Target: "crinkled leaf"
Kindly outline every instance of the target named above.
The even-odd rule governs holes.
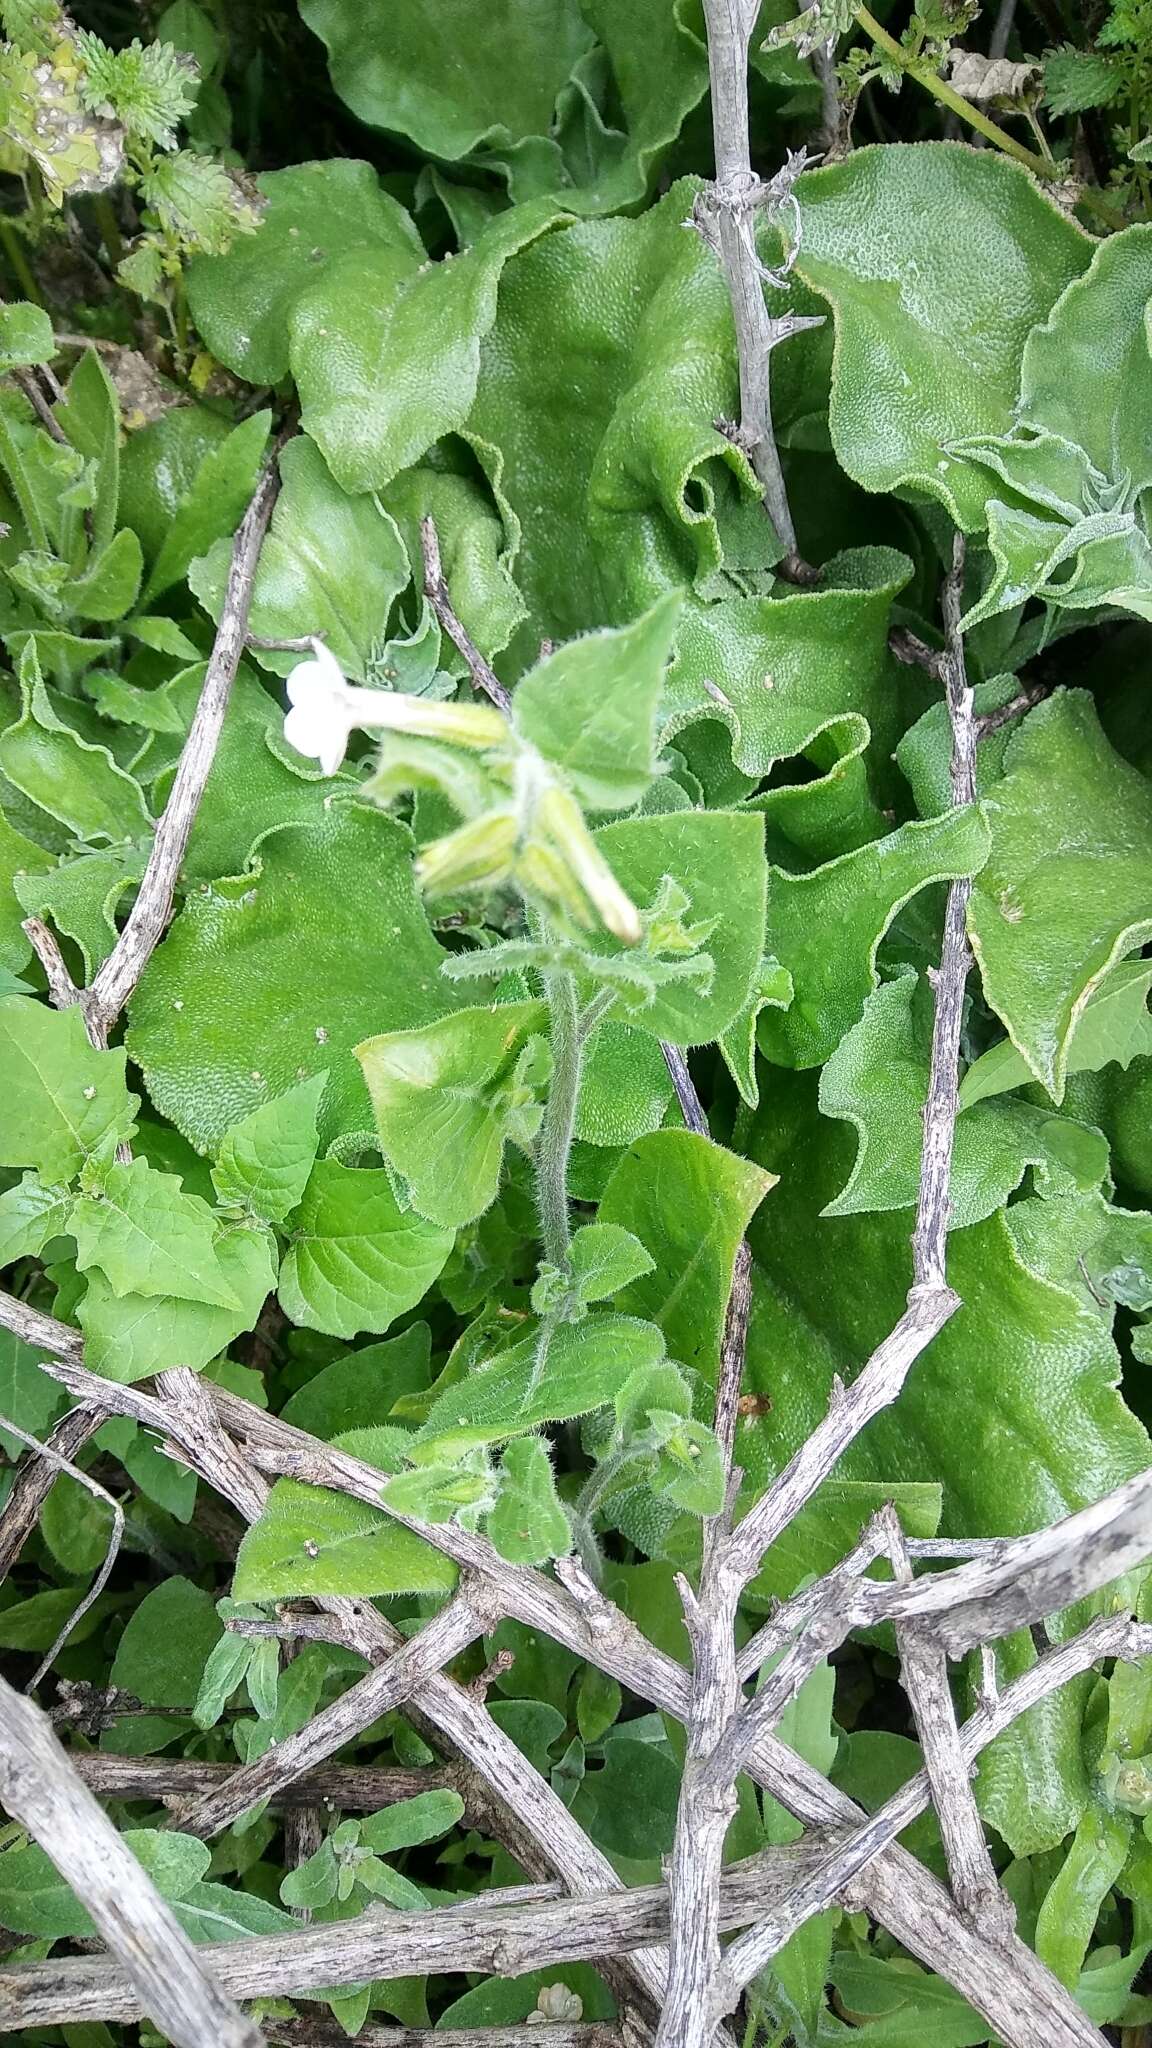
[[[339,1594],[372,1597],[398,1593],[451,1591],[457,1569],[427,1542],[383,1512],[341,1494],[283,1479],[274,1485],[262,1516],[245,1535],[237,1561],[234,1590],[237,1598],[259,1600]],[[339,1446],[371,1462],[398,1463],[397,1431],[354,1430],[338,1440]],[[381,1471],[381,1491],[386,1483],[386,1470]]]
[[[83,838],[119,842],[147,829],[149,821],[141,790],[133,778],[118,767],[107,748],[87,742],[58,715],[42,679],[33,641],[29,641],[20,660],[22,711],[20,719],[0,733],[0,770],[20,792]]]
[[[226,1206],[239,1207],[271,1223],[282,1224],[303,1197],[318,1148],[316,1113],[328,1075],[322,1071],[252,1112],[225,1133],[213,1170],[213,1180],[219,1200]]]
[[[1042,322],[1030,333],[1024,349],[1019,406],[1020,417],[1031,427],[1042,427],[1080,447],[1104,476],[1123,487],[1126,505],[1152,480],[1147,428],[1152,411],[1152,379],[1146,311],[1152,292],[1152,227],[1137,224],[1096,244],[1087,270],[1070,283]]]
[[[24,914],[47,918],[55,929],[79,945],[89,983],[112,950],[118,933],[114,915],[126,889],[142,876],[147,856],[144,845],[107,847],[63,862],[46,873],[27,873],[16,878],[14,886]]]
[[[352,498],[333,477],[318,447],[301,435],[284,448],[279,461],[283,485],[261,553],[253,590],[250,626],[253,633],[269,637],[294,637],[304,629],[321,637],[349,677],[363,679],[369,655],[384,636],[391,606],[410,578],[406,554],[394,521],[369,497]],[[214,618],[219,620],[227,582],[231,543],[223,538],[191,569],[190,585]],[[302,657],[256,651],[256,657],[271,669],[288,670]]]
[[[822,1113],[854,1123],[860,1144],[850,1180],[824,1213],[834,1215],[916,1205],[923,1135],[921,1110],[928,1091],[933,1009],[929,989],[915,974],[905,974],[869,995],[862,1018],[846,1035],[821,1072],[819,1100]],[[1040,1188],[1062,1191],[1097,1186],[1108,1172],[1108,1146],[1101,1132],[1026,1102],[991,1103],[957,1119],[950,1186],[950,1229],[980,1221],[1005,1204],[1029,1167],[1037,1168]]]
[[[369,1132],[371,1103],[351,1050],[369,1031],[418,1026],[454,1007],[451,988],[439,972],[444,955],[432,936],[413,883],[410,836],[400,824],[360,805],[334,803],[316,827],[276,830],[262,841],[250,873],[193,894],[153,957],[130,1004],[129,1046],[145,1073],[152,1100],[195,1144],[215,1151],[227,1129],[256,1107],[324,1068],[330,1074],[318,1119],[322,1147],[342,1132]]]
[[[418,461],[438,439],[465,426],[475,395],[481,344],[495,317],[497,288],[506,260],[564,218],[551,201],[541,199],[496,216],[470,248],[454,258],[431,264],[404,252],[366,248],[330,263],[296,304],[291,319],[291,362],[302,405],[302,424],[321,449],[335,479],[349,492],[380,490],[403,469]],[[334,332],[341,336],[338,352],[330,344]]]
[[[1109,744],[1087,692],[1061,690],[1031,713],[1005,753],[1005,773],[987,810],[992,842],[987,864],[974,884],[968,927],[986,994],[1032,1073],[1059,1103],[1063,1095],[1070,1041],[1085,1004],[1115,964],[1152,934],[1152,795],[1144,777],[1125,763]]]
[[[90,1154],[128,1139],[134,1129],[133,1116],[139,1102],[125,1087],[125,1055],[123,1049],[96,1051],[89,1043],[78,1006],[57,1013],[31,997],[0,997],[0,1045],[6,1084],[0,1096],[0,1164],[35,1168],[46,1182],[68,1182]]]
[[[263,175],[258,183],[267,205],[258,236],[238,237],[224,257],[196,257],[187,267],[189,302],[195,323],[214,355],[235,373],[257,384],[277,384],[287,375],[289,324],[295,301],[313,285],[321,268],[346,255],[364,258],[382,248],[421,262],[423,248],[405,210],[381,188],[377,174],[367,163],[339,158],[330,161],[303,163]]]
[[[517,1003],[489,1009],[461,1009],[419,1030],[386,1034],[367,1040],[355,1048],[372,1101],[381,1147],[390,1164],[404,1179],[420,1215],[452,1228],[471,1222],[489,1206],[497,1191],[505,1143],[530,1116],[520,1135],[527,1136],[538,1117],[530,1090],[520,1076],[521,1056],[529,1038],[546,1028],[546,1010],[541,1003]]]
[[[988,855],[989,835],[979,808],[967,807],[929,821],[911,823],[808,874],[794,875],[772,870],[768,901],[767,948],[791,974],[795,995],[788,1009],[765,1008],[760,1014],[757,1039],[765,1056],[776,1064],[807,1068],[823,1062],[862,1013],[864,1002],[876,984],[876,951],[896,912],[927,884],[978,872]]]
[[[30,943],[22,928],[23,918],[28,914],[18,892],[18,885],[23,882],[31,883],[33,877],[51,869],[54,865],[52,857],[38,844],[16,829],[0,810],[0,965],[15,974],[24,967],[32,953]]]
[[[453,1244],[453,1233],[399,1207],[388,1175],[384,1170],[348,1168],[333,1160],[321,1160],[314,1166],[301,1203],[289,1222],[290,1240],[278,1283],[281,1305],[295,1322],[347,1338],[363,1331],[385,1332],[399,1315],[417,1304],[440,1272]]]
[[[975,433],[1004,433],[1012,423],[1025,341],[1034,324],[1046,318],[1063,289],[1087,267],[1094,245],[1021,168],[1000,154],[951,143],[929,143],[907,148],[866,147],[843,163],[806,175],[799,190],[804,228],[799,273],[834,306],[838,342],[830,418],[834,447],[843,469],[872,492],[911,486],[943,503],[967,530],[983,526],[987,486],[967,464],[942,452],[946,445]],[[942,218],[955,223],[955,232],[943,238],[935,231]]]
[[[605,1147],[625,1145],[663,1124],[674,1089],[659,1045],[646,1033],[610,1017],[601,1024],[585,1048],[575,1126],[577,1138],[593,1145]]]

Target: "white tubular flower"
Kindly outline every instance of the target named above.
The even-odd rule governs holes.
[[[509,727],[500,712],[483,706],[436,702],[384,690],[361,688],[348,683],[335,657],[321,641],[312,639],[313,657],[298,664],[287,677],[286,688],[291,707],[284,721],[284,738],[301,755],[319,762],[327,775],[335,774],[345,756],[351,731],[358,728],[386,728],[483,750],[506,741]]]
[[[291,707],[284,720],[284,738],[303,757],[318,760],[327,775],[335,774],[345,756],[350,733],[357,723],[352,692],[334,655],[320,640],[312,639],[313,657],[298,664],[287,677],[286,690]]]

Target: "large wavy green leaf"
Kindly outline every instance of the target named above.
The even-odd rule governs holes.
[[[757,1042],[767,1058],[783,1066],[806,1067],[822,1064],[858,1018],[877,979],[875,964],[879,944],[898,910],[929,883],[977,872],[988,855],[988,832],[979,808],[969,807],[928,821],[908,823],[887,836],[801,876],[771,871],[765,950],[792,975],[793,999],[787,1008],[766,1007],[760,1014]]]
[[[1027,1064],[1057,1102],[1062,1099],[1069,1043],[1083,1008],[1112,965],[1152,934],[1152,792],[1145,777],[1127,765],[1108,743],[1088,693],[1060,691],[1032,712],[1005,752],[1005,771],[987,808],[992,840],[989,858],[974,887],[969,913],[970,934],[986,994]]]
[[[774,550],[747,460],[714,425],[736,409],[738,394],[731,316],[722,276],[711,252],[683,227],[697,187],[685,179],[638,219],[583,223],[540,240],[514,258],[503,273],[496,321],[482,351],[480,378],[468,428],[499,465],[499,487],[524,531],[516,573],[532,619],[516,646],[527,662],[541,636],[560,639],[607,621],[629,620],[670,587],[707,586],[721,565],[722,540],[759,569]],[[777,424],[783,437],[797,415],[812,409],[812,376],[821,337],[805,336],[778,352],[773,373]]]
[[[315,827],[284,827],[267,835],[254,855],[252,872],[205,887],[191,897],[150,963],[130,1006],[130,1043],[155,1103],[198,1147],[213,1150],[231,1125],[307,1076],[327,1068],[330,1079],[317,1117],[322,1145],[347,1132],[372,1133],[372,1108],[351,1048],[375,1029],[415,1027],[456,1007],[452,990],[439,971],[443,955],[432,936],[413,883],[410,835],[399,823],[355,803],[336,802]]]
[[[1063,289],[1087,267],[1094,247],[1088,237],[1047,199],[1025,171],[995,151],[976,152],[965,145],[941,143],[859,149],[844,162],[807,175],[800,186],[804,232],[798,270],[833,306],[838,334],[830,421],[836,454],[848,474],[874,492],[910,487],[940,501],[968,531],[984,526],[989,486],[978,472],[944,452],[948,444],[972,435],[1005,433],[1012,423],[1025,341],[1032,326],[1046,318]]]

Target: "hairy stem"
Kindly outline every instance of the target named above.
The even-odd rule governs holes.
[[[563,1268],[570,1243],[567,1179],[580,1083],[582,1047],[576,985],[573,975],[567,970],[552,970],[544,978],[550,1017],[552,1072],[536,1153],[537,1201],[544,1257],[548,1263]]]

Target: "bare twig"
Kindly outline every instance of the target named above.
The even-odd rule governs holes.
[[[0,1798],[6,1811],[29,1830],[85,1907],[101,1935],[122,1965],[121,1974],[136,2010],[148,2014],[178,2048],[260,2048],[260,2027],[243,2016],[195,1951],[172,1912],[95,1799],[74,1773],[43,1712],[0,1679]]]
[[[944,1976],[983,2013],[1008,2048],[1033,2048],[1038,2038],[1055,2048],[1101,2040],[1070,1997],[1028,1949],[1015,1939],[1006,1954],[995,1959],[937,1882],[904,1851],[891,1844],[870,1863],[868,1908],[907,1948]],[[682,1667],[656,1649],[623,1613],[600,1595],[594,1613],[564,1585],[550,1583],[537,1572],[504,1564],[481,1539],[448,1524],[420,1530],[436,1547],[467,1552],[463,1563],[497,1572],[508,1611],[605,1670],[664,1711],[687,1720],[690,1682]],[[544,1840],[555,1858],[579,1869],[578,1843],[570,1853],[562,1831],[571,1817],[514,1749],[507,1768],[486,1743],[495,1731],[488,1715],[449,1679],[436,1678],[417,1696],[420,1711],[436,1723],[490,1784],[500,1786],[499,1833],[531,1875],[539,1875]],[[751,1774],[805,1824],[819,1829],[853,1829],[866,1819],[857,1806],[773,1735],[761,1739],[748,1763]],[[300,1465],[300,1432],[214,1386],[207,1389],[219,1413],[253,1456]],[[168,1430],[166,1410],[140,1387],[117,1387],[65,1369],[57,1372],[79,1400],[94,1400]],[[344,1454],[314,1443],[312,1479],[326,1466],[327,1481],[381,1506],[379,1473]],[[387,1632],[389,1626],[375,1609],[369,1609],[364,1624]],[[0,1295],[0,1325],[12,1316]],[[518,1768],[528,1775],[524,1789],[513,1774]],[[538,1810],[542,1793],[556,1803]]]
[[[268,1796],[270,1806],[290,1810],[318,1805],[335,1812],[371,1813],[431,1789],[466,1789],[462,1774],[447,1769],[347,1765],[322,1766],[276,1785]],[[69,1761],[87,1786],[102,1800],[144,1800],[172,1807],[213,1794],[235,1776],[237,1766],[182,1757],[137,1757],[104,1752],[69,1750]],[[152,1715],[172,1710],[146,1706],[139,1710]]]
[[[953,1135],[957,1109],[958,1061],[964,990],[971,961],[964,924],[971,883],[962,878],[951,885],[947,899],[940,967],[935,977],[935,1016],[913,1247],[913,1280],[904,1314],[847,1390],[836,1381],[829,1411],[742,1522],[732,1538],[750,1578],[771,1542],[788,1526],[866,1423],[897,1398],[916,1359],[961,1304],[946,1281],[945,1260]],[[945,681],[953,738],[951,773],[953,804],[959,808],[974,801],[976,735],[960,630],[965,549],[964,536],[958,532],[942,597],[945,638]]]
[[[231,1772],[223,1784],[174,1814],[180,1830],[205,1838],[220,1832],[261,1800],[282,1789],[291,1780],[313,1770],[382,1715],[401,1704],[499,1619],[498,1612],[477,1586],[468,1583],[416,1635],[303,1726],[253,1762]]]
[[[668,1983],[655,2048],[705,2048],[716,2024],[714,1986],[721,1959],[719,1903],[724,1841],[737,1804],[735,1777],[715,1773],[714,1759],[738,1706],[740,1694],[734,1629],[743,1580],[728,1567],[727,1540],[739,1477],[731,1468],[751,1302],[751,1253],[745,1240],[737,1249],[726,1316],[713,1418],[727,1483],[721,1512],[704,1522],[698,1591],[694,1594],[685,1577],[677,1578],[693,1655],[688,1737],[669,1876],[671,1933]]]
[[[39,917],[30,917],[22,921],[22,927],[43,967],[50,997],[54,1006],[59,1009],[69,1008],[79,1000],[80,992],[73,981],[55,937],[50,928]]]
[[[762,287],[766,274],[756,252],[755,219],[764,206],[797,215],[791,189],[804,163],[804,152],[788,160],[782,173],[766,187],[751,167],[748,116],[748,52],[759,9],[757,0],[705,0],[716,175],[714,185],[699,194],[692,220],[721,261],[728,287],[736,334],[741,409],[738,439],[750,460],[762,489],[765,507],[784,556],[776,572],[791,582],[812,583],[818,576],[800,557],[775,437],[771,397],[772,351],[793,334],[822,323],[818,318],[788,314],[770,316]]]
[[[467,2029],[437,2028],[428,2030],[369,2023],[356,2033],[356,2048],[627,2048],[624,2032],[616,2022],[530,2023],[526,2031],[524,2023]],[[264,2023],[268,2039],[287,2048],[347,2048],[347,2035],[335,2022],[302,2017],[290,2020],[269,2020]]]
[[[55,1482],[57,1467],[52,1458],[46,1459],[38,1455],[22,1462],[0,1514],[0,1582],[4,1579],[36,1526],[45,1501]],[[55,1426],[43,1447],[69,1464],[101,1425],[102,1418],[97,1414],[78,1408],[69,1411]],[[25,1305],[14,1303],[18,1309]]]
[[[112,1523],[104,1558],[89,1588],[57,1635],[26,1688],[29,1693],[34,1691],[54,1662],[61,1648],[100,1595],[110,1575],[121,1544],[124,1525],[123,1509],[110,1493],[49,1441],[42,1441],[5,1416],[0,1416],[0,1428],[16,1436],[51,1469],[53,1480],[63,1472],[111,1510]]]
[[[661,1049],[687,1129],[705,1137],[709,1135],[708,1123],[697,1091],[689,1069],[687,1058],[682,1049],[667,1042],[661,1041]]]
[[[792,1934],[812,1916],[837,1898],[928,1806],[933,1795],[926,1769],[919,1771],[895,1795],[837,1848],[814,1878],[804,1880],[786,1903],[785,1911],[758,1925],[730,1947],[725,1958],[730,1979],[729,1996],[734,2000],[742,1987],[767,1967]],[[987,1700],[958,1732],[964,1766],[970,1769],[984,1749],[1033,1706],[1103,1659],[1116,1657],[1135,1662],[1152,1654],[1152,1629],[1123,1616],[1102,1616],[1071,1641],[1049,1652],[992,1701]],[[1079,2039],[1100,2040],[1091,2030]]]
[[[279,491],[279,457],[294,427],[287,428],[276,440],[235,538],[221,615],[199,700],[135,902],[112,951],[81,1000],[89,1026],[103,1044],[167,927],[187,845],[211,768],[239,662],[245,646],[253,586],[261,549]]]
[[[240,1999],[300,1992],[377,1977],[476,1970],[510,1977],[538,1967],[647,1949],[666,1938],[669,1896],[663,1886],[603,1889],[580,1898],[538,1899],[530,1889],[516,1903],[498,1904],[490,1899],[419,1913],[370,1908],[354,1920],[320,1925],[292,1934],[235,1941],[200,1950],[218,1981]],[[126,1972],[103,1958],[82,1957],[0,1968],[0,2032],[100,2019],[126,2024],[139,2015],[142,2005]],[[725,1872],[720,1923],[727,1929],[744,1925],[767,1905],[769,1911],[814,1865],[821,1851],[810,1844],[766,1851]]]
[[[443,570],[438,533],[432,515],[426,515],[419,521],[424,573],[424,592],[439,623],[465,660],[475,687],[483,693],[502,711],[507,712],[512,708],[510,695],[465,629],[454,609]]]

